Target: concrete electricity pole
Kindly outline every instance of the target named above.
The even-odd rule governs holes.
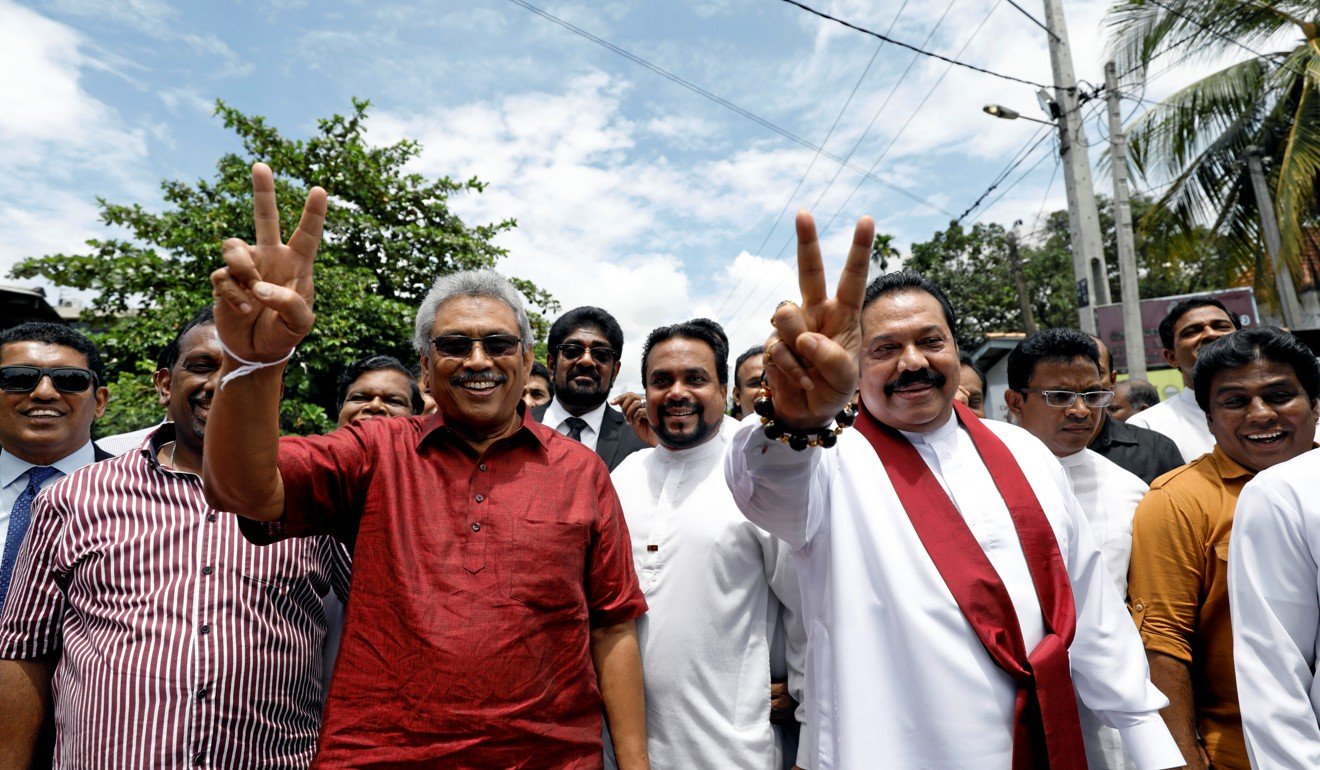
[[[1126,358],[1129,378],[1145,380],[1147,376],[1144,339],[1141,316],[1132,219],[1130,207],[1126,161],[1126,138],[1123,132],[1115,62],[1106,63],[1105,72],[1114,195],[1115,220]]]
[[[1061,113],[1058,117],[1062,161],[1064,168],[1079,309],[1079,323],[1081,330],[1093,335],[1096,330],[1094,307],[1097,302],[1109,304],[1109,292],[1098,213],[1079,103],[1074,70],[1069,47],[1061,0],[1044,0],[1045,23],[1050,33],[1049,46],[1056,93],[1055,98]]]
[[[1290,269],[1281,262],[1282,243],[1279,227],[1263,168],[1262,150],[1257,145],[1247,148],[1246,159],[1253,189],[1262,222],[1264,238],[1274,274],[1279,302],[1284,325],[1291,330],[1299,329],[1302,319],[1302,312]]]

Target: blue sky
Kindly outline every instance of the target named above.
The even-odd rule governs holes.
[[[452,208],[473,223],[516,217],[520,227],[500,238],[512,255],[500,267],[547,287],[565,306],[600,304],[619,316],[629,340],[620,386],[636,387],[639,345],[649,328],[699,315],[717,318],[729,329],[734,352],[763,339],[772,306],[795,292],[790,225],[796,208],[812,208],[823,226],[827,263],[836,275],[855,218],[871,213],[905,252],[965,209],[1041,127],[984,116],[981,105],[997,101],[1038,117],[1033,89],[920,58],[903,77],[913,55],[773,0],[673,0],[638,2],[528,1],[741,107],[933,204],[921,204],[777,134],[507,0],[448,2],[168,2],[164,0],[0,0],[0,191],[0,269],[26,256],[78,249],[84,239],[105,233],[96,219],[95,198],[158,207],[160,180],[210,178],[217,157],[237,144],[210,114],[215,98],[266,117],[288,135],[307,135],[317,118],[348,110],[351,96],[372,99],[372,140],[418,139],[426,148],[415,167],[428,175],[479,176],[491,185],[485,194],[455,200]],[[814,7],[917,44],[1029,80],[1051,80],[1044,33],[1004,0],[813,0]],[[1022,180],[980,219],[1007,223],[1064,207],[1063,186],[1047,140],[1021,166]],[[1102,80],[1104,0],[1065,0],[1079,79]],[[1145,97],[1156,99],[1187,82],[1196,72],[1159,70]],[[1100,138],[1093,120],[1087,126],[1097,160]],[[1096,173],[1097,190],[1109,193],[1108,175]],[[1020,4],[1040,16],[1039,0]]]

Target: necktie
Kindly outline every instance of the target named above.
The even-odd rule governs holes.
[[[588,423],[584,420],[575,416],[570,416],[564,421],[568,428],[567,436],[572,439],[581,442],[581,438],[583,429],[588,427]]]
[[[43,482],[58,472],[55,468],[47,466],[34,466],[28,470],[28,484],[15,502],[11,512],[3,554],[0,558],[0,609],[3,608],[20,547],[28,530],[31,505]]]

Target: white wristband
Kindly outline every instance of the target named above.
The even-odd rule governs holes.
[[[297,349],[291,349],[286,355],[275,361],[263,362],[254,362],[243,359],[232,352],[217,335],[217,340],[222,351],[226,355],[242,364],[242,366],[223,376],[220,383],[221,391],[229,381],[252,373],[260,369],[279,365],[289,360]]]

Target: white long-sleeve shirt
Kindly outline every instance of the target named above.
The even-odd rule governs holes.
[[[786,544],[741,516],[723,477],[723,456],[738,424],[727,417],[719,435],[696,447],[675,452],[662,446],[633,453],[610,474],[626,516],[638,578],[650,609],[637,623],[644,672],[649,755],[654,768],[778,769],[780,754],[769,718],[771,641],[783,606],[787,623],[789,690],[802,701],[802,652],[805,644],[796,571]],[[607,748],[607,767],[615,766]]]
[[[1127,424],[1156,431],[1173,440],[1182,455],[1185,462],[1189,462],[1212,450],[1216,442],[1208,427],[1206,415],[1196,401],[1193,388],[1187,385],[1176,395],[1128,418]]]
[[[808,640],[806,678],[807,727],[817,751],[817,769],[880,767],[1005,770],[1011,767],[1015,684],[986,652],[918,538],[874,449],[857,430],[844,431],[835,449],[798,452],[765,438],[760,426],[751,420],[740,429],[726,459],[726,478],[744,515],[789,543],[797,561]],[[1151,683],[1140,639],[1060,466],[1044,445],[1021,429],[1001,422],[986,422],[1015,455],[1054,530],[1069,575],[1077,610],[1077,631],[1069,651],[1075,687],[1083,702],[1107,724],[1119,729],[1138,769],[1181,767],[1182,757],[1157,711],[1169,702]],[[1011,517],[971,439],[954,419],[929,434],[905,434],[947,491],[1008,590],[1028,651],[1044,638],[1041,610]]]
[[[1228,559],[1229,602],[1233,629],[1234,660],[1244,732],[1251,765],[1256,768],[1311,770],[1320,766],[1320,681],[1315,674],[1320,635],[1320,568],[1320,497],[1315,484],[1320,475],[1320,450],[1312,450],[1294,459],[1262,471],[1246,484],[1237,501]]]
[[[1131,552],[1133,520],[1136,508],[1148,489],[1148,485],[1138,477],[1090,449],[1084,449],[1074,454],[1059,458],[1077,501],[1104,558],[1106,567],[1121,597],[1127,594],[1127,575]],[[1134,767],[1123,746],[1122,738],[1118,731],[1106,725],[1085,705],[1079,703],[1079,713],[1090,770],[1127,770]]]

